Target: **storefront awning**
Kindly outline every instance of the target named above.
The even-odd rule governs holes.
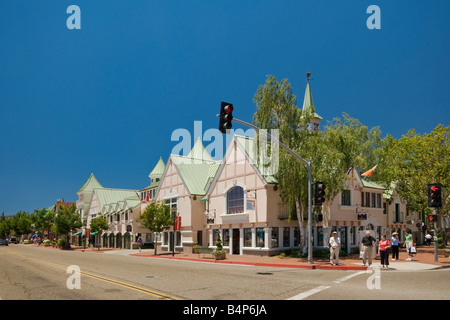
[[[199,201],[202,202],[208,201],[208,196],[206,196]]]
[[[76,233],[73,235],[78,236],[82,235],[82,232],[80,232]]]
[[[97,232],[91,232],[90,234],[91,236],[96,235],[99,233]]]

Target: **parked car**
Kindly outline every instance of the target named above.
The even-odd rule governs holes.
[[[4,239],[0,239],[0,245],[3,245],[8,246],[8,241]]]
[[[18,239],[15,237],[10,237],[9,242],[9,243],[13,243],[17,244],[18,243]]]

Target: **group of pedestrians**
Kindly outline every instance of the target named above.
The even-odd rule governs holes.
[[[398,233],[394,232],[389,240],[384,233],[381,238],[381,239],[378,243],[378,251],[380,255],[381,263],[383,269],[389,269],[389,252],[392,251],[392,260],[399,260],[399,242]],[[366,234],[362,239],[361,244],[361,254],[360,256],[363,260],[363,265],[364,267],[367,261],[370,267],[372,264],[374,247],[377,242],[375,238],[370,235],[370,231],[367,229]],[[329,240],[330,250],[330,261],[331,265],[339,265],[339,249],[341,241],[334,230]],[[407,229],[405,232],[405,241],[403,245],[406,249],[409,257],[405,260],[412,261],[412,255],[415,254],[415,249],[411,233]]]

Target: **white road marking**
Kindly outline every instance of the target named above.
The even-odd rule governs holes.
[[[288,299],[286,300],[302,300],[310,296],[319,292],[327,289],[331,287],[329,286],[319,286],[317,287],[312,289],[305,292],[299,294]]]
[[[353,273],[351,274],[341,278],[335,280],[334,283],[338,284],[343,282],[347,280],[352,278],[361,274],[365,274],[367,272],[365,271],[359,271],[361,272]]]
[[[302,300],[310,296],[327,289],[331,287],[332,286],[319,286],[317,287],[289,298],[286,300]],[[354,273],[353,273],[344,277],[339,278],[334,281],[332,283],[339,284],[356,276],[367,273],[365,272],[367,271],[362,271]]]

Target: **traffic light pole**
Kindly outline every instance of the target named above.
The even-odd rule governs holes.
[[[434,226],[433,224],[434,230],[434,253],[435,259],[434,257],[434,262],[438,262],[437,244],[437,221],[434,221]],[[437,215],[437,208],[434,208],[434,214]]]
[[[276,138],[271,135],[266,131],[263,131],[258,127],[244,121],[234,118],[231,120],[236,122],[255,129],[258,133],[260,132],[262,133],[272,140],[276,142],[285,150],[295,158],[304,164],[308,171],[308,223],[307,227],[308,231],[308,263],[313,265],[312,246],[312,186],[312,177],[311,160],[307,161],[297,154],[292,150]],[[220,114],[216,116],[220,118]],[[302,221],[299,222],[302,223]]]

